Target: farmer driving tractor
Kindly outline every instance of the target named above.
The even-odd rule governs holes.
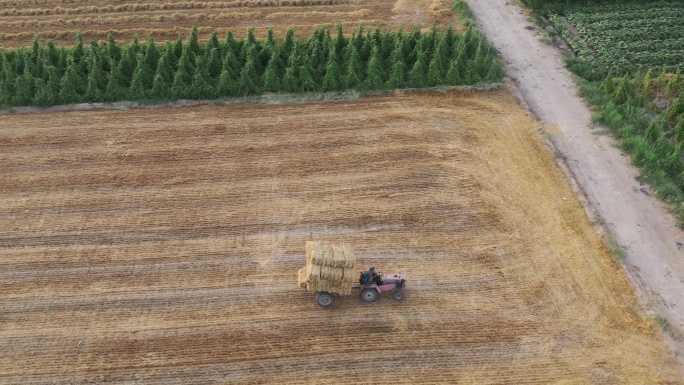
[[[376,270],[375,266],[371,266],[369,270],[370,281],[375,284],[379,286],[383,284],[382,278],[381,278],[380,274],[376,272]]]

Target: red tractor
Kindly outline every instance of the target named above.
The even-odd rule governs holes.
[[[404,291],[406,279],[405,274],[401,273],[393,274],[377,274],[375,281],[370,281],[363,276],[368,272],[362,272],[359,281],[359,285],[353,286],[353,289],[360,289],[360,299],[365,302],[373,302],[379,299],[380,294],[386,292],[390,292],[394,300],[399,301],[403,301],[405,297]],[[325,292],[318,292],[316,299],[317,304],[322,307],[330,307],[333,303],[333,297],[331,293]]]

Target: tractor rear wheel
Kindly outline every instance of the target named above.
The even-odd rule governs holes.
[[[376,301],[379,297],[379,295],[376,289],[363,289],[360,295],[361,300],[365,302],[372,302]]]
[[[403,291],[404,290],[397,290],[392,293],[392,298],[397,301],[402,301],[405,299],[405,295]]]
[[[317,294],[316,300],[317,304],[322,307],[328,307],[332,306],[333,302],[333,296],[329,293],[322,292]]]

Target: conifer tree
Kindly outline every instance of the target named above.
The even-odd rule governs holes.
[[[134,52],[136,50],[130,47],[132,46],[128,46],[122,51],[122,55],[121,59],[118,63],[118,72],[121,84],[125,88],[129,88],[131,83],[132,77],[137,65],[137,56]]]
[[[327,62],[325,75],[323,79],[322,88],[325,91],[332,91],[341,89],[341,72],[337,58],[336,44],[334,44],[328,57],[328,62]]]
[[[229,69],[234,72],[238,72],[242,67],[240,62],[236,55],[235,51],[227,45],[225,54],[222,59],[222,69],[229,70]]]
[[[362,50],[365,43],[366,37],[365,39],[364,32],[365,32],[363,24],[361,24],[358,29],[356,35],[352,34],[354,44],[356,49],[360,56],[362,54]]]
[[[319,83],[319,79],[322,79],[325,69],[326,62],[324,49],[322,44],[320,40],[316,38],[312,37],[308,42],[307,55],[305,56],[307,59],[309,72],[311,73],[313,77],[315,82]]]
[[[475,70],[474,69],[472,65],[466,65],[466,68],[464,76],[464,84],[468,84],[470,85],[478,83],[480,81],[479,77],[479,73]]]
[[[34,96],[34,87],[35,79],[31,72],[29,65],[28,64],[24,66],[24,71],[22,75],[16,77],[15,84],[14,105],[24,106],[32,104]],[[24,60],[29,61],[30,59],[27,55]]]
[[[148,40],[147,46],[145,52],[144,61],[146,69],[148,73],[152,73],[156,68],[160,59],[161,55],[157,46],[157,45],[151,36]],[[148,85],[152,85],[152,79],[149,79]]]
[[[52,65],[46,65],[44,68],[47,75],[46,85],[50,100],[52,100],[51,104],[56,104],[59,92],[59,88],[61,84],[61,78],[56,67]]]
[[[374,90],[383,88],[384,84],[383,74],[383,70],[378,46],[376,44],[373,48],[370,58],[368,62],[366,82],[366,88]]]
[[[32,77],[39,77],[39,72],[36,63],[33,61],[31,52],[26,52],[23,47],[19,49],[21,56],[17,59],[22,61],[22,67],[18,68],[17,73],[22,75],[28,73]],[[31,85],[33,82],[31,80]]]
[[[163,54],[160,56],[164,57],[166,64],[170,71],[175,71],[177,65],[178,59],[175,54],[175,49],[173,44],[166,40]]]
[[[8,106],[12,104],[12,96],[15,92],[14,88],[15,82],[16,74],[8,60],[4,60],[2,63],[2,70],[0,74],[0,106]]]
[[[258,42],[255,36],[255,29],[256,28],[252,27],[248,29],[247,34],[246,43],[249,45],[254,45],[254,46],[258,45]]]
[[[339,54],[343,52],[344,48],[347,46],[347,40],[344,36],[343,32],[343,28],[341,24],[337,24],[337,35],[334,42],[336,52]]]
[[[207,67],[202,57],[197,57],[197,64],[193,75],[192,82],[192,95],[194,99],[209,99],[215,97],[214,88],[209,81],[209,75]]]
[[[192,27],[192,32],[190,32],[190,36],[188,38],[187,46],[190,51],[194,54],[193,57],[202,55],[202,49],[199,44],[199,40],[197,36],[197,27]]]
[[[256,93],[260,89],[259,78],[259,73],[257,69],[256,57],[257,53],[255,45],[251,45],[246,58],[246,62],[240,73],[239,84],[239,91],[241,95],[250,95]]]
[[[490,82],[494,82],[499,81],[503,77],[504,71],[503,67],[499,61],[492,58],[490,61],[490,68],[486,75],[485,81]]]
[[[48,63],[52,65],[57,65],[57,64],[59,60],[59,53],[53,42],[51,40],[47,42],[47,54],[46,56],[48,60]]]
[[[124,84],[123,80],[123,76],[120,71],[121,71],[120,66],[115,63],[113,59],[109,58],[111,70],[107,77],[107,84],[105,93],[104,97],[106,101],[116,101],[121,100],[125,96],[127,87]]]
[[[267,36],[266,43],[267,46],[272,47],[276,45],[277,44],[274,38],[273,29],[271,28],[269,28],[267,32]]]
[[[106,80],[105,75],[98,63],[97,57],[91,56],[89,60],[87,83],[85,96],[87,101],[95,102],[99,102],[103,100],[103,88],[106,87]]]
[[[32,47],[31,56],[31,60],[35,66],[39,66],[41,62],[41,52],[42,50],[38,40],[40,40],[39,35],[36,35],[33,40]],[[33,75],[39,76],[39,74],[35,74]]]
[[[398,34],[391,31],[387,31],[381,34],[381,40],[380,49],[381,59],[383,63],[383,66],[391,67],[391,63],[390,60],[395,48],[395,40],[399,39]]]
[[[282,91],[281,80],[284,74],[284,64],[281,57],[280,50],[276,45],[272,51],[271,57],[266,67],[264,75],[264,91],[269,92],[278,92]]]
[[[293,42],[292,51],[289,56],[288,63],[283,77],[282,86],[285,91],[290,92],[297,92],[301,91],[301,87],[299,71],[302,64],[300,44],[298,41]]]
[[[489,71],[491,67],[491,64],[493,57],[491,53],[491,46],[486,41],[482,41],[482,44],[478,48],[476,53],[474,66],[479,76],[480,80],[486,80]]]
[[[77,70],[80,72],[82,67],[81,65],[83,57],[85,53],[82,34],[80,33],[81,32],[77,33],[77,40],[75,45],[71,53],[73,57],[74,61],[74,64],[78,66]]]
[[[443,83],[444,79],[445,72],[446,72],[438,55],[436,51],[430,62],[428,69],[427,78],[427,86],[433,86],[438,85]]]
[[[68,58],[69,54],[67,49],[66,49],[62,47],[59,51],[59,58],[56,67],[58,71],[59,74],[63,76],[64,73],[66,73],[67,66],[68,62]]]
[[[304,64],[300,66],[299,71],[301,91],[313,91],[319,88],[313,75],[308,66]]]
[[[218,83],[217,88],[217,92],[218,96],[233,96],[237,94],[237,88],[236,79],[234,75],[229,72],[229,70],[224,68],[220,74]]]
[[[345,78],[345,88],[358,88],[362,86],[365,76],[363,72],[363,67],[359,55],[359,53],[356,48],[352,41],[350,41],[349,48],[349,54],[346,65]]]
[[[451,60],[443,83],[450,85],[463,85],[463,80],[460,67],[457,59],[455,58]]]
[[[69,55],[67,67],[65,74],[60,83],[59,102],[63,104],[67,104],[80,102],[81,98],[79,91],[82,81],[77,72],[76,65],[74,61],[73,56]]]
[[[282,50],[289,56],[293,49],[295,44],[295,32],[293,28],[289,28],[287,32],[284,40],[282,46]]]
[[[409,82],[411,86],[416,88],[425,87],[427,83],[427,79],[426,72],[427,68],[426,62],[425,55],[422,50],[417,52],[417,57],[415,63],[409,73]]]
[[[454,45],[456,38],[456,36],[452,27],[450,25],[449,27],[443,38],[445,39],[445,43],[447,48],[447,58],[451,58],[454,52],[453,47],[454,49]]]
[[[207,55],[205,55],[206,59],[206,63],[207,69],[209,75],[209,79],[206,79],[212,81],[217,79],[222,69],[222,64],[220,59],[219,54],[218,48],[211,48]]]
[[[143,99],[147,99],[147,88],[145,84],[145,79],[148,75],[146,73],[146,65],[144,57],[142,53],[138,53],[137,58],[137,64],[132,77],[130,86],[128,92],[128,98],[135,100]]]
[[[103,49],[100,46],[96,41],[91,39],[90,41],[89,48],[89,53],[91,56],[95,56],[97,58],[98,62],[102,60],[102,57],[101,59]]]
[[[14,56],[8,55],[8,58],[12,58],[11,62],[14,72],[19,76],[24,73],[24,69],[26,64],[25,56],[27,55],[24,47],[19,47],[15,52]]]
[[[189,76],[180,69],[176,71],[171,88],[171,94],[178,98],[189,98],[191,94],[187,83],[185,79]]]
[[[160,99],[164,100],[169,98],[169,83],[161,74],[157,73],[154,78],[153,83],[152,89],[150,92],[150,97],[154,99]]]
[[[406,40],[406,52],[408,52],[407,62],[407,66],[412,65],[415,61],[417,57],[417,53],[423,49],[419,48],[422,40],[422,35],[420,29],[416,27],[408,36]]]
[[[402,46],[402,42],[398,40],[395,45],[395,49],[392,55],[391,62],[391,66],[389,78],[387,82],[387,86],[391,88],[399,88],[405,86],[406,82],[406,74],[407,70],[406,61],[403,50]]]
[[[370,59],[374,45],[374,40],[370,37],[366,36],[363,40],[364,43],[362,44],[361,49],[358,50],[359,54],[360,61],[363,63],[367,63]]]
[[[40,78],[36,78],[34,83],[35,95],[34,100],[34,104],[38,106],[51,106],[55,104],[55,98],[54,93],[52,93],[44,80]],[[0,105],[2,105],[1,101]]]
[[[114,61],[114,62],[118,62],[121,58],[121,49],[117,44],[114,38],[111,33],[109,33],[107,38],[108,40],[106,48],[108,57]],[[52,57],[51,60],[54,60]],[[54,61],[52,62],[55,63]]]
[[[212,49],[216,49],[218,53],[220,49],[220,46],[217,33],[216,31],[212,31],[204,49],[205,55],[211,52]]]
[[[167,86],[171,83],[173,79],[172,77],[173,71],[170,65],[168,64],[166,55],[160,57],[160,59],[156,66],[154,78],[160,77],[164,81]]]
[[[236,41],[235,40],[233,34],[229,31],[226,38],[224,46],[225,51],[223,55],[224,57],[227,51],[232,51],[234,56],[236,56],[239,51],[239,48]]]
[[[178,59],[182,56],[183,52],[185,49],[185,45],[183,41],[182,35],[179,35],[178,39],[174,42],[173,48],[174,56]],[[173,66],[175,67],[175,63]],[[172,64],[171,62],[168,63]]]
[[[174,76],[174,82],[176,81],[175,77],[181,76],[184,84],[188,84],[191,79],[191,75],[194,71],[193,67],[192,62],[195,62],[194,54],[189,46],[185,46],[179,59],[176,68],[176,72]]]
[[[89,73],[87,80],[86,91],[85,96],[85,100],[89,102],[100,102],[102,99],[102,92],[99,87],[95,78]]]

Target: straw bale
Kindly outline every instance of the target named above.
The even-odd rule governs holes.
[[[354,268],[356,264],[353,248],[349,244],[335,245],[325,242],[314,242],[310,241],[305,244],[306,256],[306,266],[298,271],[298,282],[299,286],[310,291],[324,291],[348,295],[351,291],[354,281]]]
[[[308,241],[305,246],[307,260],[307,264],[337,267],[355,267],[356,261],[353,249],[349,244],[334,245],[327,242],[315,241]]]
[[[298,270],[298,278],[297,280],[299,285],[301,289],[306,289],[307,287],[308,276],[307,267],[304,267]]]

